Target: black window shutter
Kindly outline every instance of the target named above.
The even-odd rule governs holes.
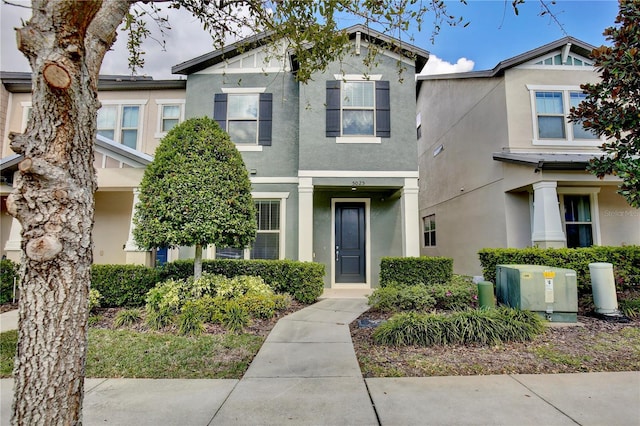
[[[341,104],[340,99],[340,92],[341,82],[338,80],[330,80],[326,82],[326,137],[337,137],[341,136],[340,109]]]
[[[259,127],[258,144],[264,146],[271,146],[272,142],[272,93],[261,93],[259,100]]]
[[[384,138],[389,138],[391,133],[390,120],[390,110],[389,81],[376,81],[375,90],[376,88],[376,136]]]
[[[223,93],[216,93],[214,99],[214,119],[220,126],[223,130],[227,130],[226,122],[227,112],[227,94]]]

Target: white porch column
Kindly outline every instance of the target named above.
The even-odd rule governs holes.
[[[534,193],[533,220],[533,225],[532,240],[533,244],[543,248],[549,248],[553,247],[557,248],[566,246],[566,239],[562,225],[560,209],[557,193],[557,182],[538,182],[533,185]]]
[[[313,261],[313,182],[312,178],[299,178],[298,188],[298,261]]]
[[[11,227],[8,240],[6,242],[4,249],[6,253],[7,258],[15,262],[20,263],[22,254],[21,247],[21,234],[22,228],[20,222],[16,218],[12,218]]]
[[[419,190],[417,178],[405,178],[405,183],[401,193],[402,227],[403,256],[408,257],[420,257],[420,232],[419,209],[419,199],[418,194]]]
[[[134,218],[136,210],[136,207],[139,201],[139,188],[133,188],[133,201],[131,211],[131,217],[128,238],[124,246],[126,264],[137,264],[149,266],[151,265],[151,252],[142,249],[138,247],[133,236],[134,224]]]

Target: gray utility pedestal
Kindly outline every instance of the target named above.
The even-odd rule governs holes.
[[[496,295],[499,302],[514,308],[533,311],[548,320],[554,322],[577,322],[577,276],[575,270],[536,265],[497,265],[496,278]]]

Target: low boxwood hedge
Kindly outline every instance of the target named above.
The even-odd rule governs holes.
[[[381,261],[379,281],[381,288],[391,283],[398,285],[428,285],[446,283],[450,281],[453,275],[453,259],[441,257],[383,257]]]
[[[101,307],[133,307],[144,306],[146,293],[157,284],[160,280],[159,270],[139,265],[119,265],[97,264],[92,266],[92,288],[98,290],[102,296],[101,303]]]
[[[304,303],[314,303],[322,293],[324,288],[323,278],[325,273],[324,265],[312,262],[304,262],[289,260],[238,260],[222,259],[220,260],[203,260],[203,272],[207,272],[232,277],[240,275],[259,276],[277,292],[290,294],[297,300]],[[193,275],[193,260],[181,260],[166,264],[161,272],[162,281],[169,279],[183,279]]]
[[[623,291],[633,289],[640,289],[640,246],[626,246],[620,247],[595,246],[591,247],[571,249],[567,248],[553,249],[529,248],[517,249],[513,248],[503,249],[486,248],[478,252],[485,280],[496,283],[496,266],[502,264],[521,264],[542,265],[576,270],[578,290],[579,294],[586,294],[591,292],[591,281],[588,264],[596,262],[605,262],[613,264],[617,291]]]

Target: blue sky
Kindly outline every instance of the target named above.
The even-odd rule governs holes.
[[[415,44],[433,54],[431,63],[448,72],[490,69],[501,61],[566,36],[561,28],[547,16],[539,16],[541,8],[539,0],[526,0],[525,4],[519,6],[519,16],[515,16],[510,0],[468,0],[468,5],[462,5],[457,1],[446,1],[451,13],[462,16],[471,23],[465,28],[444,26],[432,45],[430,39],[432,25],[426,22],[421,34],[414,34]],[[169,33],[166,53],[151,41],[145,47],[147,65],[142,73],[158,78],[179,78],[170,74],[171,66],[213,50],[208,36],[190,15],[174,13],[170,17],[170,22],[174,30]],[[567,34],[594,45],[600,45],[606,42],[602,34],[604,28],[613,25],[617,14],[617,2],[613,0],[558,0],[551,7]],[[28,63],[15,48],[15,32],[11,29],[20,25],[20,18],[28,19],[30,12],[26,9],[0,4],[0,69],[4,71],[29,71]],[[127,67],[127,54],[124,48],[125,36],[121,35],[114,51],[107,54],[101,71],[106,74],[129,74]],[[344,20],[344,27],[352,25],[356,21]],[[29,2],[17,1],[24,4]]]

